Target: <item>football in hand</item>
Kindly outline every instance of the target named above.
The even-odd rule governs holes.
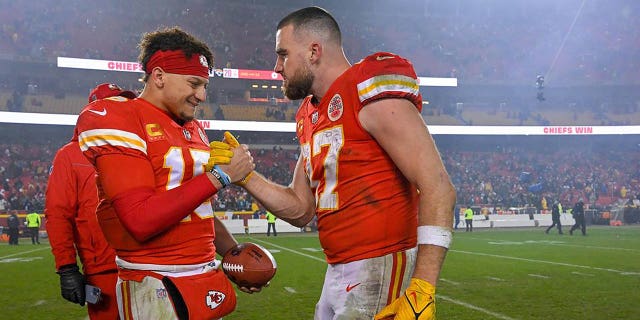
[[[229,279],[240,287],[244,287],[251,288],[251,287],[260,288],[267,284],[273,277],[276,273],[277,265],[275,260],[270,252],[263,247],[254,243],[249,242],[245,243],[240,243],[226,252],[222,260],[222,266],[223,270]]]

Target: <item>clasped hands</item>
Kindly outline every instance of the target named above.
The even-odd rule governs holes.
[[[240,185],[246,184],[255,168],[252,157],[246,145],[241,145],[237,140],[230,132],[225,131],[223,141],[214,141],[210,143],[210,156],[208,162],[205,166],[207,173],[217,166],[227,174],[231,182]]]

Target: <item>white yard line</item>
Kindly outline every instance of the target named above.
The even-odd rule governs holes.
[[[271,246],[297,254],[318,261],[326,263],[326,260],[321,258],[303,253],[302,252],[291,249],[277,245],[271,242],[266,241],[250,237],[248,238],[254,241],[263,243],[268,244]]]
[[[488,276],[484,278],[488,278],[486,279],[494,281],[498,282],[501,282],[506,281],[504,279],[490,276]]]
[[[294,288],[288,287],[284,287],[284,289],[288,292],[293,293],[297,293],[297,292]]]
[[[488,310],[468,303],[461,301],[453,299],[443,295],[437,294],[436,297],[443,300],[466,307],[467,308],[481,312],[499,319],[506,320],[514,320],[516,319],[505,315]]]
[[[594,270],[604,271],[616,273],[623,275],[640,275],[640,272],[630,272],[607,268],[603,268],[590,266],[581,265],[566,263],[548,261],[535,259],[521,258],[517,257],[507,256],[477,252],[473,252],[460,250],[455,250],[449,249],[448,251],[450,252],[468,254],[482,256],[492,257],[505,259],[522,261],[555,265],[564,266],[575,268],[580,268]]]
[[[477,240],[491,242],[496,242],[497,244],[504,243],[516,243],[524,245],[525,244],[538,244],[549,245],[562,246],[582,248],[595,249],[609,250],[620,251],[626,251],[631,252],[640,253],[640,249],[625,248],[611,247],[593,246],[572,244],[567,243],[562,240],[558,239],[550,240],[541,240],[519,241],[506,241],[503,239],[494,239],[473,237],[469,237],[464,239]]]
[[[442,282],[448,283],[456,286],[461,285],[459,284],[461,283],[457,282],[443,278],[440,278],[439,281]]]
[[[33,252],[35,252],[48,249],[50,250],[50,247],[48,246],[44,246],[46,247],[41,247],[33,250],[25,251],[12,254],[0,257],[0,259],[3,259],[11,257],[16,256],[27,254]]]
[[[38,300],[33,304],[31,305],[33,306],[37,306],[42,305],[46,303],[46,300]]]
[[[593,249],[611,250],[620,251],[625,251],[637,253],[640,253],[640,250],[636,249],[626,248],[608,247],[594,246],[578,245],[562,243],[549,243],[549,245],[562,246],[575,247]]]

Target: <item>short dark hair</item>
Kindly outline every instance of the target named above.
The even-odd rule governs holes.
[[[155,52],[159,51],[176,50],[182,50],[187,58],[191,58],[192,54],[201,54],[206,58],[210,72],[213,65],[213,55],[210,49],[204,42],[185,32],[178,27],[168,27],[159,29],[155,31],[144,34],[138,46],[140,52],[138,60],[141,65],[142,70],[148,73],[146,68],[148,62]],[[145,75],[145,82],[147,75]]]
[[[325,32],[330,36],[328,37],[340,44],[342,42],[340,29],[338,23],[328,11],[322,8],[315,6],[304,8],[293,12],[284,17],[277,25],[277,30],[281,29],[289,25],[293,25],[294,30],[306,29],[304,30]]]

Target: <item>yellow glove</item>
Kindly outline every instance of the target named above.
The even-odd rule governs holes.
[[[228,131],[224,131],[224,137],[223,142],[229,145],[233,148],[240,146],[240,144],[234,135]],[[235,183],[238,185],[242,186],[246,184],[252,176],[254,172],[251,172],[241,180]]]
[[[205,166],[205,170],[208,172],[216,165],[220,165],[229,164],[234,154],[231,150],[233,148],[227,143],[218,141],[214,141],[210,143],[210,156],[208,162]]]
[[[435,287],[428,282],[417,278],[412,278],[409,286],[406,290],[403,295],[388,305],[375,316],[373,320],[384,320],[388,319],[405,320],[435,320],[436,311],[435,300]]]
[[[233,148],[238,147],[240,144],[233,134],[228,131],[225,131],[224,133],[224,137],[223,142],[227,143],[228,144]]]

